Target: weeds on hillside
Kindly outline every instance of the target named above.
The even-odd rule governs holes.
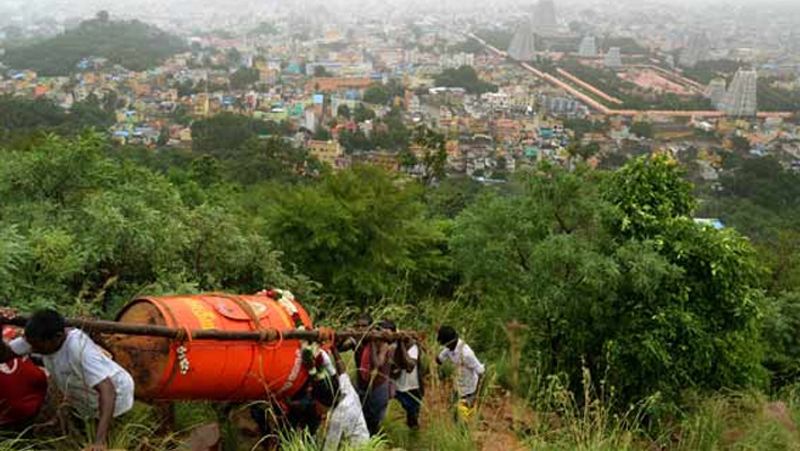
[[[322,451],[324,447],[323,443],[314,436],[306,431],[294,431],[281,432],[281,451]],[[386,438],[382,435],[373,436],[367,443],[359,446],[355,446],[345,443],[339,449],[342,451],[381,451],[388,450],[389,446]],[[258,451],[259,448],[257,444],[251,451]]]
[[[684,451],[749,450],[800,450],[800,435],[797,425],[800,420],[800,386],[784,390],[778,397],[784,402],[775,402],[758,392],[697,395],[680,403],[688,406],[679,419],[663,424],[657,436],[648,428],[645,415],[659,400],[655,398],[641,402],[621,414],[615,403],[613,392],[586,369],[582,373],[582,393],[571,392],[566,381],[558,377],[546,377],[535,367],[521,368],[519,360],[522,330],[508,333],[509,346],[500,357],[478,353],[488,369],[478,400],[477,414],[466,424],[454,422],[449,378],[453,374],[445,368],[431,367],[422,413],[422,429],[413,432],[405,426],[404,413],[393,400],[383,434],[357,450],[372,451],[400,448],[410,451],[474,451],[487,449],[515,451],[523,449],[565,451],[671,450]],[[175,431],[166,436],[155,433],[160,425],[152,409],[138,404],[134,414],[115,424],[108,448],[141,451],[186,449],[185,439],[193,427],[217,419],[217,413],[210,403],[177,403]],[[431,332],[441,323],[452,323],[470,343],[478,343],[480,338],[469,334],[482,318],[451,303],[430,300],[417,303],[405,311],[389,306],[372,312],[375,319],[392,318],[403,328]],[[0,451],[79,450],[91,435],[91,430],[66,437],[43,438],[39,434],[31,438],[13,436],[0,439]],[[291,451],[322,450],[323,429],[318,438],[296,431],[281,436],[282,448]],[[348,326],[355,310],[326,318],[325,325]],[[428,365],[438,347],[433,334],[429,334],[422,344],[427,353]],[[258,450],[258,445],[243,447],[236,448]],[[515,448],[499,440],[508,438]],[[352,357],[343,360],[352,366]]]

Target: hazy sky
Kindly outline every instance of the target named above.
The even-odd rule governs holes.
[[[290,10],[317,5],[322,5],[333,14],[360,14],[394,16],[413,10],[420,12],[447,13],[469,12],[478,9],[500,15],[511,15],[526,11],[532,11],[536,0],[208,0],[0,0],[0,25],[27,23],[48,18],[61,22],[70,18],[85,18],[100,10],[106,10],[118,17],[157,18],[163,20],[182,19],[186,21],[206,16],[204,22],[220,20],[220,26],[225,26],[224,20],[233,17],[243,17],[254,15],[260,18],[285,13]],[[644,9],[656,8],[667,13],[670,9],[707,10],[716,7],[729,14],[747,4],[762,10],[773,9],[777,5],[794,6],[800,18],[800,0],[555,0],[556,8],[563,17],[587,8],[592,8],[611,13],[618,12],[622,15]],[[487,19],[502,19],[502,17],[487,17]]]

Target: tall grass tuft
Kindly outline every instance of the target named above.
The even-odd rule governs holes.
[[[584,388],[579,401],[573,392],[569,390],[559,377],[550,377],[538,396],[537,405],[546,408],[545,413],[538,416],[542,418],[529,434],[527,442],[533,449],[578,450],[596,451],[627,450],[637,449],[636,437],[640,435],[640,427],[644,406],[633,407],[623,414],[614,413],[611,396],[603,392],[603,385],[598,391],[589,371],[584,368],[582,384]]]
[[[726,449],[735,450],[800,450],[800,436],[797,429],[798,405],[791,397],[786,401],[769,401],[764,395],[754,392],[720,394],[708,397],[698,398],[695,402],[697,406],[680,424],[672,438],[671,448],[679,451],[710,450]]]
[[[280,433],[280,449],[283,451],[322,451],[324,447],[323,441],[306,431],[299,431],[291,430]],[[378,435],[373,437],[366,443],[360,446],[356,446],[345,443],[338,449],[342,451],[383,451],[388,450],[388,443],[383,435]],[[252,448],[252,451],[258,451],[259,444]],[[321,435],[325,436],[323,430]]]
[[[65,438],[51,438],[47,439],[43,438],[36,439],[30,438],[26,438],[25,434],[13,435],[4,435],[0,435],[0,451],[37,451],[43,449],[55,449],[59,447],[59,443],[65,441]]]

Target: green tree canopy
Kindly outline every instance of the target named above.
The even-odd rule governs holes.
[[[580,167],[576,172],[546,166],[523,176],[510,196],[486,195],[457,217],[451,245],[455,264],[464,279],[462,291],[470,294],[492,324],[525,317],[529,330],[524,358],[531,374],[562,375],[577,393],[583,389],[582,367],[604,380],[621,409],[651,396],[660,407],[673,408],[679,403],[681,390],[687,387],[710,390],[746,386],[762,382],[757,322],[762,304],[755,253],[747,242],[731,230],[719,231],[695,224],[690,217],[694,203],[677,167],[665,158],[637,158],[609,178],[597,180],[598,174]],[[483,333],[490,344],[494,339],[489,325]]]
[[[259,71],[254,68],[247,68],[243,67],[238,69],[231,75],[230,80],[231,88],[238,90],[246,89],[255,83],[259,81]]]
[[[352,169],[327,176],[317,185],[298,188],[279,197],[267,215],[267,228],[271,238],[283,251],[287,261],[303,269],[308,275],[325,286],[327,291],[341,301],[353,302],[362,307],[372,301],[402,296],[406,293],[422,293],[432,288],[436,281],[446,276],[442,254],[444,235],[436,224],[424,220],[419,188],[414,184],[403,184],[379,169],[366,166],[357,166]]]
[[[20,69],[32,69],[45,76],[67,75],[78,70],[76,66],[83,58],[94,57],[105,57],[113,64],[119,64],[131,70],[140,71],[154,67],[169,56],[187,49],[183,40],[152,26],[136,20],[130,21],[110,21],[100,17],[82,22],[80,26],[66,31],[58,36],[21,46],[9,48],[3,60],[10,67]]]
[[[479,78],[474,68],[470,66],[462,66],[456,69],[446,69],[434,79],[436,86],[451,87],[457,87],[464,88],[468,93],[475,94],[482,94],[488,92],[497,92],[497,86],[484,81]]]
[[[49,99],[28,99],[10,96],[0,96],[0,143],[26,137],[34,134],[55,133],[62,135],[73,135],[89,128],[95,128],[99,130],[106,130],[114,123],[113,110],[102,105],[96,97],[90,96],[87,100],[74,103],[70,110],[64,110]]]
[[[6,150],[0,153],[0,195],[5,200],[0,207],[0,285],[13,305],[28,309],[40,306],[58,306],[67,310],[110,314],[121,304],[142,291],[162,292],[223,289],[240,292],[252,292],[271,285],[290,286],[299,280],[288,276],[281,264],[280,254],[236,206],[208,191],[202,204],[190,205],[184,199],[185,188],[179,188],[164,177],[131,162],[120,163],[105,156],[103,140],[96,134],[68,140],[52,136],[28,151]],[[196,184],[201,191],[205,176],[198,181],[188,178],[185,183]],[[308,285],[301,283],[294,288],[302,291]]]

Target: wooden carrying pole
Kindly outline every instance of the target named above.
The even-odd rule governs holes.
[[[89,320],[68,318],[64,321],[68,327],[76,327],[88,332],[107,334],[115,334],[156,337],[183,340],[251,341],[264,342],[276,341],[280,339],[286,340],[325,341],[330,340],[334,334],[329,330],[322,329],[310,330],[280,330],[269,328],[258,331],[228,331],[213,329],[187,330],[157,325],[124,323],[101,320]],[[395,332],[378,330],[362,331],[348,330],[334,333],[336,338],[351,338],[382,341],[393,341],[409,338],[420,338],[416,332],[405,331]],[[28,320],[26,316],[17,316],[11,319],[0,317],[0,325],[9,325],[24,327]]]

